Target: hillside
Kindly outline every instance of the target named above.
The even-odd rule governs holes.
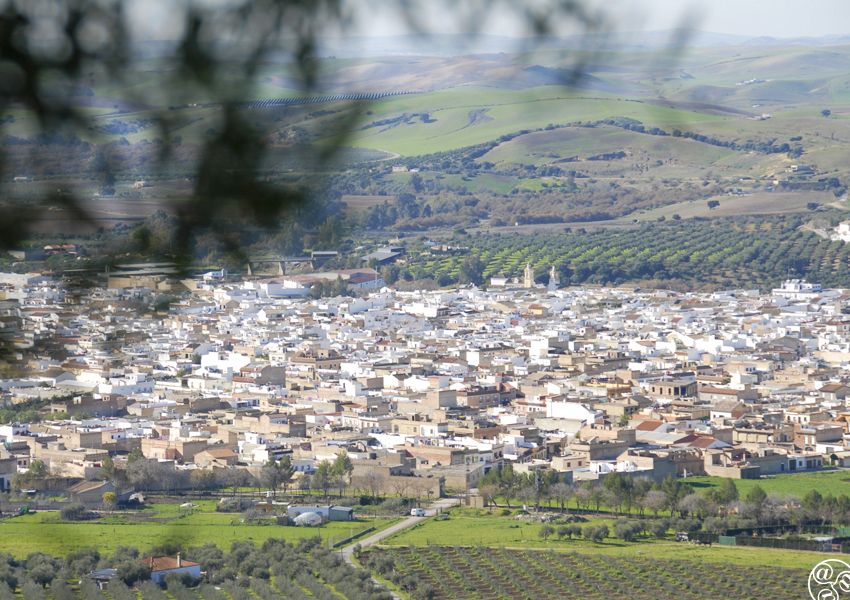
[[[219,72],[224,95],[216,98],[203,89],[185,90],[168,61],[150,56],[132,63],[121,82],[96,67],[73,89],[58,81],[48,83],[79,107],[83,127],[42,135],[35,115],[14,107],[0,116],[7,177],[27,176],[45,183],[12,187],[9,202],[27,203],[58,184],[88,202],[97,224],[112,227],[117,220],[135,224],[159,209],[177,215],[195,193],[192,182],[197,164],[224,128],[225,100],[246,104],[230,105],[242,126],[260,134],[264,150],[250,167],[259,179],[283,186],[297,185],[317,192],[319,206],[300,223],[314,229],[336,213],[348,229],[446,232],[459,226],[491,231],[569,223],[628,226],[634,221],[670,219],[710,219],[809,211],[832,204],[840,208],[850,180],[850,50],[847,46],[748,44],[728,39],[725,45],[672,48],[659,43],[615,48],[601,44],[590,53],[549,45],[522,53],[499,52],[483,47],[462,55],[393,54],[328,58],[315,62],[315,87],[305,96],[302,75],[290,65],[270,62],[262,66],[252,85],[241,84],[237,73]],[[76,214],[58,205],[39,231],[58,231],[80,227]],[[91,163],[100,152],[117,182],[106,191]],[[345,149],[326,162],[323,153],[341,145]],[[705,207],[709,200],[722,203],[716,211]]]

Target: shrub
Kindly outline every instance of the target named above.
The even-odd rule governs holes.
[[[21,590],[22,596],[28,600],[46,600],[46,596],[42,587],[35,583],[28,581],[23,584]]]
[[[667,530],[668,532],[668,525],[666,521],[662,519],[653,522],[650,528],[652,535],[658,539],[663,539],[666,535]]]
[[[139,586],[144,600],[167,600],[167,598],[158,585],[150,581],[143,581]]]
[[[131,591],[121,579],[115,578],[110,581],[107,587],[110,597],[114,600],[136,600],[137,598],[136,594]]]
[[[583,536],[586,540],[590,540],[597,543],[601,543],[605,538],[609,536],[610,531],[607,525],[602,524],[600,525],[589,525],[584,527],[583,532]]]
[[[52,556],[39,552],[29,554],[26,561],[27,577],[39,585],[43,586],[52,581],[56,574],[56,572],[61,565],[61,559],[55,560]]]
[[[189,587],[193,587],[196,583],[195,579],[187,572],[181,572],[179,573],[170,573],[166,575],[164,579],[166,588],[172,596],[186,595],[179,593]]]
[[[106,600],[106,596],[102,593],[90,579],[85,578],[80,581],[81,600]]]
[[[581,537],[582,535],[582,529],[580,525],[576,524],[569,526],[570,531],[571,535],[577,538]]]
[[[117,568],[116,577],[128,586],[132,586],[138,581],[150,580],[151,575],[151,571],[148,566],[139,562],[133,561],[124,563]]]
[[[16,600],[15,596],[9,587],[5,582],[0,582],[0,600]]]
[[[613,528],[615,536],[619,539],[630,542],[639,534],[643,527],[639,523],[631,521],[619,521],[614,524]]]
[[[88,512],[84,504],[80,503],[74,503],[61,508],[59,514],[61,520],[68,521],[79,521],[84,519],[88,513]]]
[[[436,589],[431,586],[432,585],[425,584],[414,591],[413,598],[416,598],[418,600],[432,600],[436,595]]]
[[[697,519],[693,518],[686,519],[677,519],[674,524],[674,528],[678,531],[685,531],[691,533],[700,530],[702,526],[701,522]]]
[[[73,552],[69,553],[65,560],[66,566],[72,575],[79,576],[88,573],[95,569],[100,559],[100,554],[96,548],[84,548]]]
[[[173,543],[166,543],[151,548],[143,554],[143,558],[152,557],[158,557],[165,556],[176,557],[177,554],[182,551],[181,545]]]
[[[53,600],[76,600],[76,597],[65,582],[59,579],[54,579],[50,585],[50,589]]]

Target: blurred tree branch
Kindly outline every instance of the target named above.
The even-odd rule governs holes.
[[[159,137],[165,141],[159,148],[158,165],[166,165],[174,154],[179,115],[165,107],[193,103],[200,97],[221,108],[214,134],[202,144],[194,170],[192,199],[181,206],[175,256],[184,268],[192,262],[192,237],[201,230],[218,232],[229,252],[240,252],[232,235],[234,220],[271,229],[279,226],[281,218],[298,210],[307,197],[302,190],[260,181],[255,172],[267,149],[261,131],[248,123],[248,113],[235,105],[256,85],[259,69],[281,53],[291,57],[291,65],[302,81],[305,96],[314,90],[320,65],[316,55],[319,37],[329,31],[346,33],[352,18],[351,7],[341,0],[236,0],[220,3],[177,2],[169,7],[168,21],[183,25],[170,59],[163,59],[170,69],[171,81],[155,91],[162,99],[152,103],[153,92],[133,85],[131,66],[138,57],[132,33],[138,24],[130,15],[129,0],[20,0],[7,2],[0,18],[0,110],[19,108],[34,111],[42,134],[83,132],[88,122],[70,95],[47,94],[50,82],[61,81],[72,87],[85,82],[94,69],[104,70],[111,86],[127,90],[125,98],[154,108]],[[503,11],[524,23],[527,35],[541,37],[554,34],[565,21],[575,23],[584,31],[601,31],[603,20],[580,0],[552,0],[512,2],[505,0],[475,0],[450,7],[463,30],[479,34],[494,11]],[[20,244],[43,211],[33,206],[0,208],[0,247],[8,249]],[[388,3],[409,25],[411,31],[428,34],[422,18],[434,6],[416,0],[396,0]],[[317,166],[328,160],[347,138],[355,121],[348,117],[339,121],[322,152],[298,147],[299,154],[313,157]],[[65,191],[40,198],[42,207],[59,204],[84,219],[88,218],[80,199]],[[98,171],[107,181],[113,146],[101,144]],[[7,182],[11,177],[4,154],[0,154],[0,173]]]

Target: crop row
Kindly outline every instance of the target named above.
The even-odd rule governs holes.
[[[602,230],[594,232],[576,231],[560,235],[508,236],[478,239],[471,252],[480,258],[483,266],[482,277],[485,281],[500,272],[509,277],[521,277],[527,263],[532,263],[538,283],[547,283],[549,270],[553,265],[560,271],[563,284],[617,284],[644,279],[682,279],[697,283],[718,282],[724,278],[734,280],[742,278],[762,282],[764,286],[775,285],[790,277],[803,277],[830,287],[850,286],[850,245],[832,241],[808,231],[766,222],[750,228],[732,227],[727,224],[664,226],[646,226],[636,230]],[[463,255],[431,261],[425,265],[426,272],[435,279],[456,278]]]
[[[712,564],[634,557],[629,558],[475,547],[429,546],[425,548],[410,547],[371,551],[370,564],[381,564],[386,573],[391,569],[396,580],[403,582],[404,590],[416,596],[425,596],[438,600],[511,600],[515,598],[533,598],[541,600],[621,598],[635,600],[715,600],[719,598],[767,598],[771,600],[793,600],[805,593],[807,572],[768,567]]]

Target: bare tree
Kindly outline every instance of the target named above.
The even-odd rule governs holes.
[[[667,503],[668,498],[665,492],[658,490],[654,490],[647,493],[644,500],[646,508],[654,513],[654,516],[657,517],[659,512]]]
[[[69,476],[70,472],[70,466],[68,462],[61,460],[51,461],[48,471],[49,476],[53,478],[61,478]]]
[[[370,492],[372,497],[376,499],[380,497],[386,488],[387,478],[381,473],[374,471],[370,471],[360,477],[364,485]]]
[[[177,469],[173,466],[168,467],[158,463],[159,468],[155,468],[157,478],[166,494],[170,493],[176,494],[178,489],[186,483],[189,474],[186,470]]]
[[[516,496],[519,501],[523,503],[524,507],[526,510],[529,504],[534,504],[537,497],[537,492],[534,487],[530,486],[526,486],[521,488],[517,491]]]
[[[134,461],[127,466],[127,477],[130,483],[137,489],[141,488],[146,492],[148,492],[152,483],[154,482],[156,475],[152,462],[143,458]]]
[[[253,478],[247,470],[236,467],[228,467],[225,471],[224,479],[227,483],[228,486],[232,488],[234,497],[238,491],[240,498],[242,494],[241,488],[250,486],[252,482]]]
[[[595,506],[595,511],[598,515],[600,507],[605,501],[605,495],[606,497],[605,489],[601,486],[592,484],[588,487],[589,491],[589,504]]]
[[[192,179],[195,183],[191,199],[181,207],[179,232],[174,241],[174,252],[185,267],[191,254],[194,232],[211,231],[233,252],[241,250],[233,238],[236,219],[226,228],[216,220],[228,214],[252,224],[270,228],[296,211],[306,195],[291,188],[273,185],[256,176],[256,170],[265,157],[265,132],[253,127],[253,117],[239,105],[265,75],[264,65],[276,55],[292,55],[296,78],[303,82],[305,94],[315,90],[318,72],[318,35],[347,29],[358,4],[335,0],[234,0],[225,3],[179,2],[168,4],[167,22],[182,24],[167,71],[172,76],[161,86],[138,86],[127,77],[136,54],[136,31],[140,29],[130,0],[55,0],[53,10],[44,10],[41,2],[6,2],[0,22],[0,49],[9,74],[0,97],[0,113],[15,105],[34,112],[41,134],[64,131],[86,135],[89,123],[72,94],[56,94],[44,81],[61,80],[70,90],[90,85],[90,70],[94,64],[109,87],[132,90],[132,101],[145,105],[157,138],[165,142],[149,152],[152,164],[167,165],[174,157],[177,138],[173,133],[184,116],[165,107],[183,106],[201,96],[218,108],[218,126],[208,131],[208,138],[199,145]],[[510,15],[523,36],[543,36],[571,21],[587,31],[602,31],[603,16],[584,0],[546,1],[491,0],[455,4],[444,20],[452,19],[463,31],[478,32],[495,13]],[[41,211],[7,207],[0,221],[0,248],[17,247]],[[362,104],[330,132],[330,152],[302,145],[291,151],[320,165],[356,126]],[[383,7],[415,32],[428,33],[421,25],[432,4],[423,0],[400,0]],[[91,168],[108,190],[120,165],[111,165],[111,146],[105,143],[98,151],[107,156]],[[81,202],[64,193],[49,200],[87,218]],[[564,78],[564,84],[576,79],[582,68],[578,67]],[[44,38],[44,31],[57,32],[48,44]]]
[[[565,506],[573,496],[573,490],[571,486],[564,482],[558,482],[549,487],[548,494],[549,498],[557,502],[560,506],[562,512],[564,512]]]
[[[388,478],[388,486],[393,492],[401,497],[406,496],[408,491],[416,478],[404,476],[392,476]]]
[[[416,497],[418,505],[422,496],[426,495],[433,486],[435,480],[423,477],[414,478],[411,488],[412,492]]]
[[[486,484],[478,487],[478,492],[479,496],[481,496],[484,502],[485,506],[490,506],[498,495],[500,490],[498,486],[494,484]]]
[[[708,511],[708,504],[705,498],[701,494],[695,493],[691,493],[682,499],[679,504],[680,511],[690,516],[695,516],[699,518],[705,518]]]
[[[585,487],[582,486],[574,488],[573,495],[576,500],[577,505],[580,510],[586,508],[589,504],[591,495],[589,489]]]
[[[248,508],[243,513],[243,517],[246,523],[250,524],[255,521],[259,524],[261,519],[266,516],[267,512],[266,510],[254,508]]]
[[[193,489],[199,489],[203,490],[211,487],[215,484],[216,478],[215,473],[208,469],[199,469],[191,472],[190,479]]]

